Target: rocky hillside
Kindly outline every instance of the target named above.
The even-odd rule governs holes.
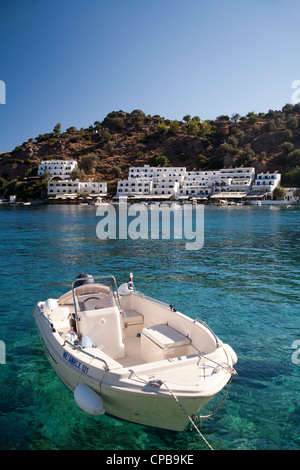
[[[129,166],[140,166],[146,164],[159,165],[185,166],[188,170],[199,169],[216,169],[233,166],[254,166],[258,172],[279,170],[283,176],[282,185],[300,186],[300,104],[295,105],[287,104],[279,111],[270,110],[266,113],[249,112],[245,117],[235,114],[230,117],[226,115],[218,116],[216,120],[202,120],[197,116],[184,116],[181,121],[169,120],[157,115],[148,116],[139,110],[128,113],[122,111],[112,112],[101,122],[97,121],[87,129],[69,128],[63,133],[59,122],[50,133],[31,138],[10,152],[0,154],[0,191],[6,195],[16,193],[24,197],[37,197],[41,189],[46,187],[46,180],[42,181],[36,179],[38,165],[41,160],[62,159],[77,159],[80,170],[80,179],[91,179],[110,182],[109,188],[113,193],[117,179],[127,178]]]

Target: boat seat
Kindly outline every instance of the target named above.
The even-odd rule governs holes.
[[[112,292],[110,290],[108,293],[98,292],[92,293],[94,292],[82,294],[81,293],[78,297],[79,310],[82,311],[92,310],[106,308],[115,306],[115,300]]]
[[[138,312],[134,310],[125,310],[125,317],[123,318],[124,326],[126,330],[126,336],[135,336],[139,333],[141,332],[143,323],[144,323],[144,316]]]
[[[112,292],[110,288],[107,286],[97,283],[92,283],[90,284],[85,284],[81,286],[78,286],[75,290],[77,296],[90,293],[90,294],[95,293],[99,293],[108,295]],[[73,303],[73,291],[71,290],[64,294],[59,297],[58,302],[59,305],[63,305],[71,303]]]
[[[101,309],[85,310],[78,312],[78,334],[83,337],[88,336],[93,344],[97,347],[100,346],[102,351],[113,359],[117,359],[123,357],[125,354],[125,348],[122,339],[122,334],[119,309],[116,305],[114,306]]]
[[[185,336],[167,324],[159,324],[143,328],[141,336],[141,357],[147,362],[151,362],[186,355],[188,355],[191,343],[191,339]]]

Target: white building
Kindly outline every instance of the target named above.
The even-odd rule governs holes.
[[[229,177],[229,178],[242,180],[240,179],[250,179],[252,182],[255,178],[255,168],[251,167],[240,167],[238,168],[226,168],[219,170],[219,176]]]
[[[185,179],[184,177],[184,182],[191,181],[197,182],[198,185],[201,181],[202,186],[211,186],[212,181],[217,177],[219,176],[219,171],[217,170],[213,170],[215,171],[194,171],[186,172]]]
[[[145,165],[142,167],[131,167],[129,170],[129,175],[128,180],[119,180],[117,186],[117,196],[122,196],[167,195],[178,196],[181,185],[184,180],[186,173],[186,168],[182,167],[152,167]]]
[[[77,180],[73,181],[69,180],[56,181],[52,180],[48,182],[48,196],[55,195],[64,195],[75,196],[79,193],[85,193],[95,197],[99,196],[103,196],[107,195],[107,183],[97,182],[81,182]]]
[[[151,167],[146,165],[142,167],[130,167],[128,180],[123,180],[118,182],[117,191],[117,196],[132,195],[146,196],[150,195],[155,196],[166,195],[184,197],[191,196],[200,198],[211,197],[214,199],[219,197],[230,198],[243,198],[255,191],[268,192],[272,195],[275,188],[280,183],[281,175],[277,173],[272,174],[266,173],[260,173],[255,180],[255,168],[251,167],[225,168],[220,170],[202,171],[186,171],[186,167]]]
[[[154,179],[156,178],[160,180],[166,178],[177,178],[178,181],[182,181],[184,179],[186,172],[186,168],[182,167],[151,167],[147,165],[142,166],[144,167],[131,167],[129,170],[129,175],[128,179],[140,178]]]
[[[93,182],[89,181],[91,182],[79,182],[80,191],[83,193],[89,193],[90,196],[103,196],[107,195],[107,183],[101,182]]]
[[[71,195],[75,195],[80,191],[79,187],[79,181],[63,180],[65,181],[55,181],[51,180],[53,181],[48,182],[48,195],[67,194]]]
[[[215,197],[219,196],[226,197],[236,197],[240,198],[245,197],[250,190],[255,176],[255,169],[251,167],[241,167],[239,168],[233,168],[209,171],[197,171],[187,172],[185,179],[182,185],[181,195],[194,195],[199,197],[215,195]],[[193,189],[189,188],[191,185]]]
[[[212,187],[208,186],[206,186],[202,183],[198,183],[190,182],[183,185],[182,186],[180,190],[180,197],[187,197],[204,198],[208,198],[212,193]]]
[[[277,173],[278,172],[272,173],[267,172],[269,173],[262,173],[258,174],[252,186],[252,191],[267,193],[269,193],[273,194],[274,189],[280,184],[281,180],[281,174]]]
[[[38,176],[42,176],[47,173],[50,175],[50,179],[54,179],[52,178],[63,180],[69,179],[71,173],[73,169],[77,168],[77,160],[42,160],[38,167]]]
[[[300,200],[299,195],[300,197],[300,189],[298,188],[285,188],[286,192],[286,193],[283,199],[286,204],[298,204]]]
[[[117,186],[117,194],[122,196],[143,195],[148,195],[152,194],[153,181],[147,178],[134,178],[130,180],[122,180],[118,181]]]
[[[179,195],[180,185],[181,184],[177,181],[156,180],[153,184],[153,195],[170,195],[175,197]]]

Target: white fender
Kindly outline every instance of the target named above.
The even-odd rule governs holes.
[[[223,343],[223,346],[226,351],[230,356],[232,360],[234,366],[237,363],[238,359],[238,358],[235,352],[229,344]]]
[[[56,299],[50,298],[46,300],[44,306],[46,313],[50,314],[52,311],[58,308],[58,303]]]
[[[101,415],[105,413],[105,409],[102,401],[100,397],[97,393],[87,386],[79,384],[76,387],[74,391],[74,398],[76,403],[80,409],[91,415]]]

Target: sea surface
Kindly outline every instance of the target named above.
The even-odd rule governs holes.
[[[204,210],[204,247],[198,250],[187,250],[183,240],[148,239],[99,239],[95,233],[99,219],[94,206],[0,206],[0,339],[6,348],[5,363],[0,365],[0,449],[45,450],[161,450],[196,451],[208,448],[197,432],[187,429],[182,432],[166,431],[130,423],[108,416],[91,417],[78,408],[71,393],[61,382],[49,364],[41,346],[32,317],[32,311],[37,301],[58,296],[69,289],[71,283],[80,272],[115,275],[119,283],[127,282],[132,271],[136,289],[171,304],[178,310],[192,317],[204,320],[224,342],[229,343],[239,356],[235,367],[238,375],[233,378],[228,395],[218,412],[208,419],[196,423],[214,450],[300,450],[300,245],[300,207],[226,206],[217,207],[206,206]],[[225,395],[223,391],[208,404],[207,413],[213,410]]]

